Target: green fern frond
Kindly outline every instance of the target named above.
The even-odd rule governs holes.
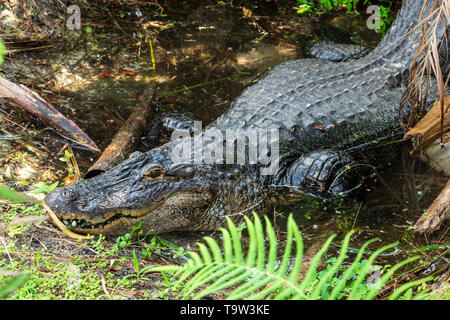
[[[356,275],[354,271],[360,265],[363,253],[367,246],[378,239],[373,239],[365,243],[350,266],[342,272],[342,265],[347,256],[347,251],[351,237],[354,231],[348,233],[343,241],[339,256],[331,266],[318,278],[318,267],[321,259],[328,249],[335,236],[331,236],[313,258],[303,279],[299,280],[303,256],[303,242],[297,225],[290,214],[287,223],[287,241],[280,261],[278,258],[278,241],[273,228],[268,218],[264,216],[266,228],[265,232],[260,218],[254,213],[253,223],[247,216],[245,220],[249,236],[249,243],[246,257],[243,251],[239,231],[232,221],[227,217],[227,229],[221,227],[223,241],[221,249],[218,243],[212,237],[204,237],[205,243],[197,243],[200,252],[189,252],[191,259],[181,266],[159,266],[148,268],[146,272],[164,272],[173,274],[174,286],[184,299],[200,299],[208,295],[225,290],[227,299],[235,300],[240,299],[337,299],[345,297],[349,299],[373,299],[389,280],[396,270],[406,264],[414,261],[417,257],[411,258],[397,264],[388,270],[379,280],[376,286],[368,290],[361,290],[361,285],[369,273],[373,263],[379,254],[397,245],[396,243],[382,247],[374,252],[359,271],[356,279],[350,279]],[[416,283],[407,284],[401,287],[401,292],[396,292],[390,297],[395,298],[411,287],[429,280],[428,278]],[[329,282],[333,277],[338,279],[332,287]],[[348,282],[353,283],[349,289]]]

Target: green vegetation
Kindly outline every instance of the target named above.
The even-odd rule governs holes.
[[[297,13],[301,14],[307,12],[311,12],[317,14],[323,14],[328,12],[345,8],[348,13],[360,14],[360,10],[361,4],[359,0],[297,0],[298,6]],[[384,35],[392,22],[393,22],[395,16],[391,10],[391,2],[389,2],[389,6],[384,6],[378,2],[374,3],[368,0],[365,0],[363,4],[364,12],[369,5],[375,4],[379,7],[380,11],[380,28],[375,30]]]
[[[395,243],[372,251],[366,249],[378,239],[372,239],[359,248],[348,247],[353,231],[348,232],[341,245],[332,243],[335,235],[331,236],[314,256],[308,266],[304,264],[303,241],[298,228],[291,215],[288,219],[286,245],[282,253],[278,249],[280,242],[269,220],[265,217],[265,233],[262,222],[255,213],[253,222],[246,216],[244,224],[237,227],[228,218],[228,229],[221,228],[223,243],[222,249],[212,237],[205,237],[205,243],[198,243],[199,252],[189,252],[157,236],[146,237],[139,225],[126,234],[116,238],[113,243],[101,235],[94,239],[79,241],[73,244],[95,254],[88,257],[70,252],[59,257],[39,249],[32,251],[28,244],[17,244],[17,238],[28,229],[28,225],[8,226],[7,230],[12,241],[0,248],[0,266],[0,298],[19,299],[105,299],[134,297],[145,298],[150,296],[166,299],[172,298],[199,299],[211,295],[224,295],[228,299],[374,299],[380,291],[388,285],[398,270],[418,259],[418,257],[411,257],[393,266],[375,264],[376,257],[400,253]],[[389,299],[449,299],[449,283],[445,284],[437,291],[430,292],[430,286],[425,283],[433,280],[435,275],[402,284],[390,294]],[[46,213],[39,204],[18,204],[11,204],[9,209],[3,216],[3,221],[9,223],[18,215],[42,215]],[[147,262],[156,256],[164,256],[185,261],[183,265],[162,265]],[[0,191],[0,198],[15,199],[16,194],[12,189],[2,187]],[[144,283],[154,283],[155,290],[134,291]],[[244,250],[241,238],[246,229],[249,235],[248,250]],[[330,246],[339,247],[339,254],[327,256]],[[157,281],[147,275],[156,272],[163,278]],[[127,272],[119,276],[114,273],[123,269]],[[432,250],[442,246],[423,248]],[[355,254],[354,260],[350,260],[350,254]],[[420,248],[411,253],[420,252]]]
[[[4,57],[7,53],[7,50],[1,39],[0,40],[0,66],[2,65],[4,61]]]
[[[152,254],[165,255],[170,258],[176,255],[157,237],[153,237],[154,246],[143,242],[145,238],[139,238],[135,241],[131,240],[133,234],[129,233],[116,239],[115,243],[101,235],[93,239],[81,241],[58,241],[58,235],[43,244],[43,246],[54,245],[53,251],[37,249],[31,246],[28,241],[24,243],[20,241],[22,235],[27,239],[26,228],[14,234],[9,234],[11,241],[0,247],[0,299],[81,299],[85,300],[100,299],[126,299],[130,297],[144,299],[162,294],[165,284],[158,284],[158,279],[145,278],[141,272],[148,263],[148,259]],[[16,212],[23,212],[27,205],[20,204],[16,208]],[[141,291],[136,289],[143,285],[147,288],[156,287],[152,290]],[[147,250],[146,255],[140,254],[138,247]],[[64,248],[68,243],[71,249],[67,251],[59,246],[59,242]],[[132,231],[140,234],[139,227]],[[41,211],[32,211],[40,215]]]
[[[59,183],[59,181],[57,181],[50,185],[45,184],[47,183],[40,181],[42,182],[37,183],[36,186],[37,189],[32,192],[36,194],[39,193],[43,193],[47,194],[48,193],[57,187]]]
[[[420,258],[412,257],[390,267],[373,266],[375,259],[382,253],[396,246],[396,243],[379,248],[366,260],[360,261],[366,247],[378,239],[372,239],[364,244],[349,267],[342,267],[347,255],[347,250],[352,232],[347,233],[337,258],[328,259],[326,269],[318,271],[319,262],[327,251],[335,236],[331,236],[313,258],[305,275],[301,277],[303,253],[303,242],[298,228],[291,215],[286,226],[288,231],[286,245],[281,261],[277,261],[278,241],[269,220],[265,217],[266,233],[261,221],[255,213],[253,222],[247,216],[245,218],[250,240],[246,258],[243,250],[240,232],[228,217],[228,230],[222,228],[223,248],[211,237],[204,237],[206,244],[198,242],[199,252],[190,252],[191,259],[181,266],[171,266],[149,267],[148,271],[158,271],[173,274],[172,289],[185,299],[200,299],[211,294],[223,291],[227,299],[343,299],[374,299],[398,269]],[[395,299],[408,290],[433,279],[433,276],[400,285],[388,298]],[[379,276],[370,283],[367,278],[370,272],[378,272]],[[269,250],[266,250],[265,239],[268,239]],[[291,257],[292,248],[295,254]]]
[[[360,0],[320,0],[316,1],[310,0],[296,0],[299,6],[297,13],[301,13],[308,12],[313,12],[317,14],[321,14],[326,13],[333,10],[344,8],[346,8],[348,12],[357,12],[356,7]]]
[[[25,283],[29,276],[25,275],[17,275],[15,276],[14,276],[10,279],[6,281],[2,287],[0,287],[0,299],[4,299],[5,298],[11,293],[20,287]]]

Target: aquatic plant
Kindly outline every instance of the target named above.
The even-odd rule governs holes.
[[[245,220],[249,235],[248,252],[245,258],[239,228],[227,217],[228,229],[221,228],[223,243],[222,249],[212,237],[204,237],[206,243],[198,243],[199,252],[188,252],[191,259],[182,265],[147,267],[144,272],[159,272],[172,274],[173,288],[183,299],[200,299],[211,294],[223,292],[227,299],[296,299],[307,300],[326,299],[330,300],[341,299],[374,299],[388,282],[396,270],[420,257],[411,257],[391,267],[385,266],[383,274],[370,286],[364,285],[373,269],[373,263],[378,256],[387,250],[396,246],[396,243],[384,246],[373,252],[366,261],[360,261],[367,246],[378,239],[373,239],[366,242],[361,248],[349,267],[343,268],[343,263],[346,258],[350,239],[354,231],[348,233],[343,240],[338,257],[329,261],[327,268],[319,272],[319,262],[327,251],[335,236],[331,236],[312,259],[304,276],[300,276],[303,262],[303,242],[297,225],[291,215],[288,219],[286,245],[280,261],[278,257],[278,241],[274,230],[269,220],[265,216],[266,231],[263,230],[263,223],[255,213],[253,222],[246,216]],[[395,299],[407,290],[432,279],[429,277],[401,285],[389,297]],[[294,248],[294,256],[290,254]],[[268,249],[265,247],[268,240]]]

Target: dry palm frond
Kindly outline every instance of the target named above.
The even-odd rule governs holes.
[[[439,28],[446,28],[450,21],[450,0],[426,0],[420,14],[420,24],[415,28],[421,28],[422,33],[417,51],[410,69],[409,82],[409,87],[402,99],[400,106],[400,112],[407,102],[412,102],[412,107],[408,125],[411,127],[415,125],[416,120],[424,115],[427,100],[428,92],[430,88],[431,81],[437,81],[438,94],[441,108],[441,124],[440,135],[442,140],[444,133],[444,103],[445,89],[449,81],[450,73],[445,80],[440,66],[439,55],[439,51],[442,46],[449,46],[447,36],[445,32],[442,40],[437,36],[441,33]],[[434,73],[436,80],[431,79],[432,73]]]

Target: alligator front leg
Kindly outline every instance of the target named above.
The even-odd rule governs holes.
[[[344,196],[356,189],[361,185],[362,176],[360,168],[351,157],[340,151],[328,150],[319,150],[304,155],[290,165],[283,179],[283,185],[289,187],[298,192],[326,199],[330,199]]]
[[[370,50],[366,47],[360,45],[350,44],[339,44],[328,42],[321,42],[317,43],[311,48],[310,53],[313,57],[335,62],[347,61],[349,60],[358,59],[366,55]]]

